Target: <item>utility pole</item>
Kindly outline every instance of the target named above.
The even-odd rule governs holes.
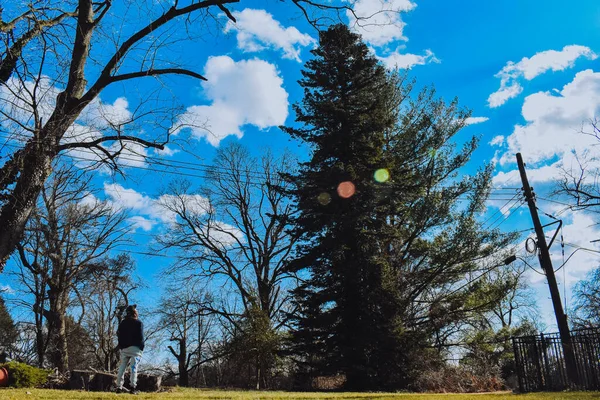
[[[563,350],[568,378],[571,384],[578,385],[578,376],[575,357],[573,351],[570,332],[566,316],[564,312],[557,283],[544,232],[539,217],[533,194],[526,175],[525,166],[521,154],[517,153],[516,157],[525,195],[529,208],[537,237],[537,246],[539,250],[538,257],[542,269],[545,273],[547,279],[555,314]]]

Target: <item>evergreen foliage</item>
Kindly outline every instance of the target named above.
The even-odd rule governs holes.
[[[13,320],[6,307],[4,300],[0,296],[0,353],[6,352],[7,354],[11,350],[18,336],[18,332]]]
[[[454,136],[465,124],[468,113],[458,108],[457,101],[447,104],[435,98],[435,91],[425,89],[414,99],[410,97],[413,84],[396,73],[388,73],[356,35],[343,25],[336,25],[320,34],[320,46],[312,51],[314,58],[306,63],[300,84],[304,89],[304,100],[294,107],[300,127],[283,127],[290,135],[309,144],[312,150],[311,159],[301,165],[298,173],[285,176],[294,186],[292,194],[299,213],[293,220],[295,232],[301,240],[296,256],[288,267],[307,279],[294,291],[296,308],[292,350],[309,376],[344,374],[348,390],[407,388],[435,352],[431,347],[449,325],[492,304],[502,293],[502,286],[464,285],[466,276],[481,268],[499,248],[510,243],[512,237],[483,230],[475,220],[490,190],[491,166],[472,176],[459,177],[458,172],[468,161],[477,144],[474,137],[457,150],[453,144]],[[340,192],[342,182],[352,182],[355,193]]]
[[[9,379],[9,386],[17,388],[28,388],[41,386],[47,382],[49,372],[46,370],[15,361],[12,361],[4,364],[0,364],[0,367],[7,368]]]

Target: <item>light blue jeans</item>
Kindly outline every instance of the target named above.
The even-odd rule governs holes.
[[[117,388],[123,388],[125,372],[129,364],[131,366],[131,370],[130,381],[131,387],[135,389],[137,385],[137,371],[140,360],[143,352],[136,346],[131,346],[121,350],[120,355],[120,364],[117,377]]]

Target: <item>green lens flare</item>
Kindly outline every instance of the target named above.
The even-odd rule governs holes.
[[[388,181],[390,177],[390,174],[388,170],[384,168],[380,169],[378,169],[374,174],[374,178],[377,182],[382,183]]]
[[[329,193],[323,192],[317,196],[317,201],[322,205],[328,205],[331,201],[331,197]]]

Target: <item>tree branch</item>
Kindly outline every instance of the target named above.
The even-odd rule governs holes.
[[[164,145],[151,142],[134,136],[122,135],[115,135],[111,136],[106,136],[95,140],[90,142],[79,142],[63,144],[58,146],[58,151],[76,148],[97,148],[99,144],[104,142],[111,141],[126,141],[135,142],[143,145],[147,147],[156,148],[162,150],[164,149]]]
[[[195,72],[186,69],[176,68],[168,68],[164,69],[151,69],[144,71],[135,72],[116,75],[110,77],[110,83],[141,77],[162,75],[169,74],[177,74],[190,76],[204,81],[208,81],[205,77]]]
[[[130,36],[119,48],[112,57],[106,64],[99,77],[82,98],[84,103],[93,100],[102,89],[111,83],[111,75],[130,49],[142,39],[176,17],[194,12],[198,10],[225,3],[236,3],[240,0],[207,0],[195,3],[179,9],[175,6],[171,7],[168,11],[137,32]]]

